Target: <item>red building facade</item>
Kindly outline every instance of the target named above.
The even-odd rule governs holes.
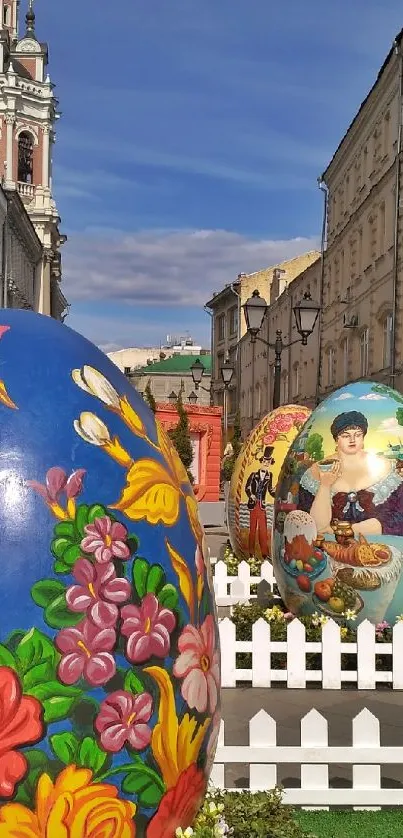
[[[194,491],[198,501],[211,502],[219,501],[220,489],[222,420],[222,408],[196,405],[186,404],[184,406],[189,418],[190,433],[194,452],[194,457],[191,469],[194,477]],[[178,420],[176,406],[169,403],[162,403],[157,406],[156,416],[165,429],[169,431],[176,427]]]

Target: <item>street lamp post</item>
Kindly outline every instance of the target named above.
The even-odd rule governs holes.
[[[189,394],[188,399],[189,403],[193,405],[197,403],[198,398],[196,393],[193,391]]]
[[[223,420],[224,440],[226,445],[228,430],[228,389],[234,374],[234,367],[227,358],[220,370],[222,380],[224,385],[223,404]],[[190,368],[196,392],[200,389],[210,393],[210,403],[213,404],[213,385],[211,381],[209,388],[203,387],[201,383],[205,369],[204,365],[198,357]]]
[[[258,340],[268,347],[274,350],[275,355],[274,370],[273,403],[273,410],[280,405],[280,399],[282,354],[283,350],[289,348],[296,343],[301,343],[305,346],[314,329],[320,310],[320,305],[311,299],[310,291],[305,292],[303,298],[293,308],[296,325],[300,338],[288,343],[283,342],[282,330],[277,330],[274,343],[266,340],[259,336],[268,308],[266,301],[260,295],[256,289],[243,306],[244,314],[247,328],[253,347],[253,355],[252,364],[253,368],[255,359],[254,344]],[[251,376],[254,380],[254,368]],[[254,391],[252,397],[252,405],[254,401]]]

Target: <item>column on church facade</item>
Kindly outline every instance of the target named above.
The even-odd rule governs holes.
[[[51,268],[52,252],[45,252],[43,258],[41,266],[40,284],[39,303],[39,313],[49,316],[51,315]]]
[[[45,188],[49,188],[50,174],[50,126],[46,124],[43,128],[42,151],[42,184]]]
[[[6,182],[10,183],[14,182],[14,173],[13,169],[14,161],[13,149],[14,139],[14,130],[15,118],[14,114],[6,113],[5,120],[7,129],[6,148],[6,164],[7,168],[6,175]]]

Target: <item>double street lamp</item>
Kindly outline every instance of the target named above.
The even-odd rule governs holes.
[[[275,351],[273,401],[273,410],[280,405],[281,375],[281,358],[283,350],[288,348],[297,343],[301,343],[305,346],[315,327],[321,308],[319,304],[313,301],[309,291],[305,292],[303,298],[293,308],[296,325],[300,338],[287,343],[283,341],[281,329],[276,331],[276,337],[274,342],[270,342],[259,336],[268,308],[266,301],[260,295],[257,289],[243,306],[244,313],[247,329],[253,345],[252,372],[252,406],[254,402],[254,372],[255,352],[254,345],[257,340]]]
[[[226,443],[228,428],[228,389],[234,374],[234,367],[227,358],[220,370],[221,377],[224,385],[223,423],[224,427],[224,438]],[[205,370],[205,368],[200,358],[197,358],[190,368],[196,392],[195,394],[197,401],[197,391],[201,389],[210,394],[210,403],[213,404],[213,385],[211,382],[209,388],[203,387],[201,383]]]

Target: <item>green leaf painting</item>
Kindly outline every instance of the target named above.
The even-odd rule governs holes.
[[[95,776],[102,769],[107,759],[107,754],[98,745],[94,738],[89,737],[85,737],[80,745],[77,755],[77,764],[81,767],[85,767],[91,769]]]
[[[30,669],[38,664],[48,660],[54,662],[58,660],[59,656],[52,641],[45,636],[42,632],[34,628],[22,638],[17,646],[15,654],[18,672],[23,675]]]
[[[44,712],[44,720],[48,723],[60,721],[68,717],[72,709],[82,693],[81,689],[65,685],[57,681],[52,681],[29,688],[26,692],[39,700],[43,706]]]
[[[140,805],[146,808],[154,807],[158,805],[165,791],[165,787],[159,775],[150,767],[142,762],[139,758],[135,758],[136,760],[123,780],[122,785],[122,790],[127,794],[137,795],[136,796]]]

